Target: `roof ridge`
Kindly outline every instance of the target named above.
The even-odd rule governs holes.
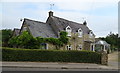
[[[26,20],[37,22],[41,23],[46,24],[45,22],[38,21],[26,18],[23,19]]]
[[[59,17],[55,16],[51,16],[57,18],[70,22],[82,25],[84,24],[80,23],[69,20]]]

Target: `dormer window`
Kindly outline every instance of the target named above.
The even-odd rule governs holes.
[[[91,30],[89,33],[89,37],[92,38],[93,36],[93,32]]]
[[[78,37],[82,37],[83,33],[82,29],[80,29],[82,28],[78,29]]]
[[[67,26],[66,28],[66,32],[69,34],[66,36],[71,36],[71,32],[72,30],[70,26]]]

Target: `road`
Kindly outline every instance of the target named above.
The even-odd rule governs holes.
[[[80,69],[63,69],[49,68],[26,68],[14,67],[10,68],[12,67],[3,67],[3,71],[116,71],[118,70],[110,69],[86,69],[88,68],[84,69],[82,68]]]
[[[2,70],[5,71],[42,71],[40,70],[45,71],[64,71],[62,70],[69,71],[112,71],[110,70],[115,71],[118,69],[114,67],[114,68],[104,65],[95,64],[85,63],[49,63],[35,62],[3,62],[3,66]]]

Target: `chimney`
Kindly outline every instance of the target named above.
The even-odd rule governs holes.
[[[49,17],[53,16],[53,12],[51,10],[49,13]]]
[[[87,22],[85,21],[82,23],[85,25],[87,25]]]

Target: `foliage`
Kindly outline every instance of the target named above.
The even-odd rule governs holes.
[[[0,30],[2,31],[1,35],[2,33],[2,46],[8,46],[8,42],[12,35],[12,30],[10,29],[4,29]]]
[[[60,32],[60,36],[59,40],[65,44],[67,44],[69,40],[67,36],[67,32],[62,31]]]
[[[70,50],[72,51],[65,50],[67,51],[63,50],[48,50],[32,49],[20,49],[16,48],[18,49],[12,48],[2,48],[2,54],[3,52],[2,59],[4,61],[27,61],[42,62],[71,62],[86,63],[99,63],[100,65],[101,61],[101,54],[95,52],[87,51],[82,51]]]
[[[17,47],[19,45],[18,42],[18,37],[13,37],[8,41],[9,47]]]
[[[9,40],[9,44],[13,47],[17,47],[26,48],[33,49],[31,48],[36,48],[36,49],[40,47],[38,45],[40,44],[36,41],[38,40],[35,38],[30,34],[26,31],[24,31],[21,35],[14,37],[13,37]]]
[[[22,34],[18,36],[14,37],[12,37],[9,41],[9,45],[12,47],[28,48],[29,49],[36,48],[36,49],[41,47],[41,45],[39,44],[46,43],[50,43],[56,46],[56,49],[61,47],[62,46],[64,45],[62,44],[67,44],[68,42],[67,33],[65,32],[61,32],[60,34],[60,38],[46,38],[38,37],[34,38],[31,34],[26,31],[22,32]]]
[[[60,31],[60,38],[47,38],[37,37],[38,42],[41,43],[50,43],[54,45],[59,48],[60,47],[64,45],[65,44],[67,44],[69,39],[67,37],[67,32],[62,31],[61,33]]]

